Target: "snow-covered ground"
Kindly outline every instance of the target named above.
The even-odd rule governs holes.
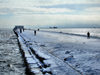
[[[27,30],[22,33],[21,32],[21,36],[25,38],[30,44],[31,42],[31,46],[34,50],[35,48],[37,52],[40,56],[46,57],[45,55],[49,56],[51,58],[47,61],[45,62],[50,63],[52,64],[50,69],[51,69],[52,72],[56,75],[68,75],[66,74],[71,75],[80,75],[78,74],[85,75],[100,75],[100,39],[96,39],[92,38],[88,39],[87,37],[78,36],[74,36],[65,34],[49,32],[45,32],[37,31],[37,35],[35,36],[34,37],[34,32],[30,30]]]

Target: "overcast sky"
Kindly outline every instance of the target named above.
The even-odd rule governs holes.
[[[15,25],[37,25],[46,26],[50,25],[54,26],[54,25],[70,27],[82,27],[87,26],[85,27],[92,26],[100,27],[100,0],[0,0],[0,27],[11,27]]]

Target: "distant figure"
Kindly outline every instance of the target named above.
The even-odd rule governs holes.
[[[38,31],[40,30],[39,28]]]
[[[91,33],[87,32],[87,37],[90,38],[90,34]]]
[[[24,33],[24,29],[23,27],[23,31]]]
[[[34,30],[34,34],[36,37],[36,30]]]
[[[20,29],[20,33],[22,33],[22,29]]]

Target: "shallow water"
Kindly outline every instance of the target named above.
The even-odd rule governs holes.
[[[2,30],[4,29],[0,30],[0,75],[25,75],[25,66],[20,52],[17,42],[17,38],[13,32],[14,31],[8,30]]]

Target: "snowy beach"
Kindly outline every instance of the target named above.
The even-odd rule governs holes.
[[[0,0],[0,75],[100,75],[100,0]]]
[[[69,35],[61,33],[57,33],[50,31],[42,31],[44,30],[37,31],[36,37],[34,34],[34,31],[30,30],[25,30],[24,32],[20,33],[18,33],[20,42],[27,47],[28,47],[35,51],[34,52],[35,54],[41,57],[43,57],[47,60],[43,60],[44,63],[46,61],[47,64],[50,64],[50,66],[46,68],[45,69],[47,72],[49,67],[50,72],[54,75],[62,75],[60,74],[67,75],[99,75],[100,73],[100,43],[100,39],[98,38],[93,38],[91,37],[90,39],[86,37],[74,35]],[[42,73],[43,72],[43,68],[42,67],[40,70],[42,69]],[[26,40],[27,43],[25,45],[25,42]],[[22,41],[24,38],[24,42]]]

